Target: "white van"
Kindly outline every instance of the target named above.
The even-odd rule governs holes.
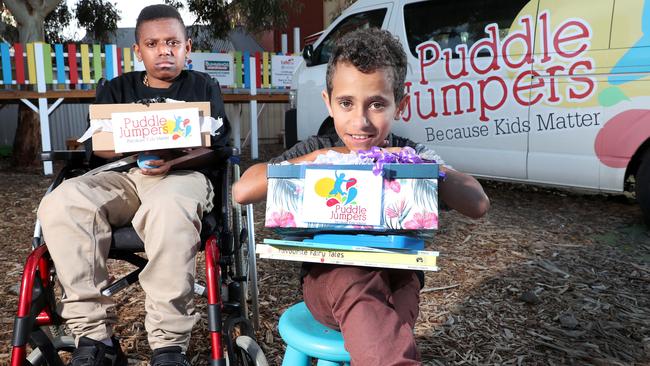
[[[515,0],[403,1],[360,0],[351,6],[326,29],[314,44],[306,47],[303,53],[305,60],[294,75],[292,89],[296,110],[290,110],[285,121],[288,144],[315,134],[328,114],[319,93],[325,88],[325,70],[334,42],[344,34],[359,27],[382,27],[400,39],[407,54],[409,64],[406,88],[411,97],[403,118],[395,123],[393,131],[399,135],[433,146],[453,167],[480,177],[608,192],[620,192],[633,187],[631,176],[636,178],[636,192],[646,220],[650,220],[650,0]]]

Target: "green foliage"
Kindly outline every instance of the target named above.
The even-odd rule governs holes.
[[[210,35],[215,38],[225,38],[232,27],[231,19],[227,5],[224,0],[187,0],[188,10],[198,17],[197,18],[195,24],[205,24],[209,25]]]
[[[224,0],[186,0],[187,5],[190,12],[197,16],[196,24],[204,24],[209,26],[210,35],[215,38],[225,38],[230,30],[237,26],[242,26],[248,31],[252,33],[286,26],[289,10],[296,12],[301,12],[301,4],[296,0],[237,0],[232,2]],[[166,2],[175,6],[182,5],[181,0],[166,0]]]
[[[109,34],[114,34],[117,29],[117,23],[121,18],[115,4],[109,1],[99,0],[80,0],[76,3],[75,14],[78,24],[87,31],[90,36],[97,41],[104,43],[109,43]]]
[[[285,27],[287,23],[289,10],[293,12],[298,13],[302,10],[301,3],[293,0],[239,0],[232,3],[233,10],[239,17],[240,24],[244,26],[249,32],[254,33],[275,28],[281,28]]]
[[[70,23],[72,17],[68,7],[66,1],[62,1],[55,10],[48,14],[45,19],[45,41],[49,43],[62,43],[70,41],[74,41],[67,38],[63,35],[63,31]]]
[[[0,145],[0,158],[10,157],[12,153],[12,146],[4,145]]]
[[[164,0],[164,3],[168,5],[172,6],[179,10],[186,8],[182,1],[178,0]]]

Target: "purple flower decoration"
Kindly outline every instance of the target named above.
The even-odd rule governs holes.
[[[359,157],[364,158],[371,159],[375,162],[372,170],[374,175],[379,175],[383,173],[383,165],[390,163],[416,164],[425,163],[435,163],[435,160],[424,160],[417,154],[413,148],[409,147],[404,147],[397,153],[393,153],[375,146],[374,146],[367,150],[359,151],[358,153]],[[440,171],[439,176],[443,181],[446,176],[444,172]]]

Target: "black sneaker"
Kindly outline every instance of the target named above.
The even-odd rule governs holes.
[[[118,340],[112,337],[113,347],[108,346],[102,342],[91,339],[87,337],[80,337],[77,348],[73,352],[72,357],[71,366],[126,366],[128,363],[127,359],[121,349]]]
[[[150,364],[152,366],[191,366],[190,362],[186,355],[182,353],[181,347],[175,346],[169,346],[156,349],[153,351],[153,355]]]

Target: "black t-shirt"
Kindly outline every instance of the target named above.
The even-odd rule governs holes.
[[[222,95],[219,84],[208,75],[202,72],[183,70],[169,88],[163,89],[148,87],[143,84],[144,71],[139,71],[126,73],[105,83],[97,92],[95,104],[132,103],[145,99],[151,99],[160,97],[189,102],[210,101],[211,115],[215,118],[222,118],[223,125],[211,139],[211,147],[222,147],[227,145],[230,132],[230,126],[225,112]],[[93,155],[91,165],[97,166],[103,164],[105,160]]]

